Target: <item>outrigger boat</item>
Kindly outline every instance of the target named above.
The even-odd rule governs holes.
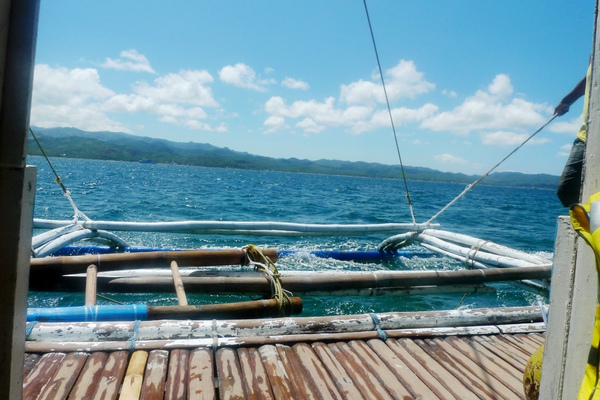
[[[26,398],[331,398],[520,398],[523,394],[545,398],[574,398],[585,366],[591,327],[589,322],[577,325],[581,318],[589,318],[597,287],[593,271],[575,276],[574,265],[582,266],[594,257],[585,245],[576,243],[575,234],[561,218],[554,262],[470,237],[442,231],[431,223],[387,226],[324,226],[291,224],[194,222],[137,225],[76,218],[72,221],[35,221],[31,218],[36,174],[13,149],[24,149],[31,85],[38,2],[30,0],[9,3],[0,10],[9,21],[6,45],[0,118],[0,166],[2,195],[0,205],[9,215],[0,230],[6,250],[0,254],[0,280],[5,288],[0,304],[3,332],[0,389],[9,399]],[[381,257],[397,256],[408,242],[420,242],[425,249],[461,260],[475,270],[415,275],[409,272],[397,276],[389,271],[362,276],[328,277],[327,289],[336,286],[340,290],[387,290],[469,282],[473,284],[502,280],[515,281],[537,292],[548,291],[550,275],[568,278],[553,282],[548,326],[544,307],[461,310],[413,313],[381,313],[328,317],[284,317],[243,319],[218,309],[201,317],[201,309],[185,305],[185,290],[194,284],[209,291],[211,276],[182,275],[179,267],[248,264],[257,269],[249,274],[218,275],[219,284],[233,290],[233,282],[239,278],[242,285],[256,284],[256,294],[267,290],[272,298],[256,301],[259,310],[274,302],[277,315],[300,310],[285,290],[289,285],[319,290],[318,279],[306,282],[304,277],[277,271],[274,263],[284,254],[252,246],[216,251],[137,251],[108,231],[117,229],[191,231],[296,234],[321,234],[348,229],[356,233],[379,229],[391,229],[395,235],[381,244],[376,254]],[[134,308],[124,317],[120,310],[103,313],[95,303],[96,284],[133,289],[142,268],[170,263],[170,276],[155,276],[151,285],[172,285],[180,300],[179,309]],[[29,310],[25,321],[25,302],[28,275],[36,283],[69,284],[85,274],[88,305],[70,315],[57,317],[58,311]],[[104,250],[84,251],[90,254],[64,255],[74,250],[71,245],[83,239],[100,239],[110,244]],[[530,354],[538,354],[545,341],[544,372],[540,390],[539,364],[523,379],[523,370]],[[600,189],[589,171],[597,170],[597,159],[588,156],[583,198]],[[600,154],[600,135],[591,135],[588,154]],[[590,132],[600,131],[600,122],[591,111]],[[31,227],[51,229],[31,240]],[[367,255],[330,253],[322,256],[359,257]],[[593,288],[587,293],[573,288],[573,284]],[[582,304],[589,303],[581,312],[570,312]]]

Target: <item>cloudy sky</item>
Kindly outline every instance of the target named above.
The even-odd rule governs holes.
[[[88,131],[115,131],[182,142],[194,141],[277,158],[333,159],[398,164],[396,147],[362,0],[185,1],[43,0],[41,4],[31,120],[32,126],[47,127],[69,126]],[[591,49],[595,3],[591,0],[556,0],[450,1],[368,0],[368,5],[403,164],[478,175],[486,171],[551,118],[555,104],[584,76]],[[560,174],[581,119],[582,100],[574,104],[570,112],[552,123],[497,170]]]

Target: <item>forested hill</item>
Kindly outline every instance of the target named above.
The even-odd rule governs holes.
[[[402,178],[400,167],[376,163],[323,160],[314,161],[292,158],[286,159],[265,157],[204,144],[190,142],[184,143],[112,132],[87,132],[72,128],[34,128],[33,129],[45,152],[50,157],[62,157],[140,162],[140,161],[201,166],[263,170],[388,178]],[[491,174],[481,184],[504,186],[538,188],[543,189],[556,189],[558,181],[558,176],[543,174],[532,175],[517,173],[500,172]],[[427,168],[405,166],[404,170],[408,180],[417,180],[460,183],[468,184],[473,182],[478,176],[464,174],[443,172]],[[30,135],[28,146],[28,155],[42,155],[37,144]]]

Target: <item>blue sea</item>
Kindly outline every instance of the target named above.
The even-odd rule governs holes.
[[[231,221],[271,221],[313,223],[371,223],[412,222],[402,180],[185,166],[60,158],[51,158],[51,162],[67,188],[79,210],[93,220],[142,221],[216,220]],[[554,191],[533,189],[485,186],[481,183],[434,221],[445,230],[462,233],[548,258],[552,257],[557,217],[567,213],[557,199]],[[116,233],[133,246],[192,248],[237,248],[249,244],[284,250],[301,250],[300,254],[281,258],[277,263],[279,270],[334,271],[460,269],[460,263],[443,258],[403,259],[382,264],[348,262],[322,259],[307,255],[303,250],[376,250],[379,243],[389,235],[334,237],[273,237],[212,235],[129,233]],[[395,311],[420,311],[505,306],[537,305],[539,301],[548,302],[542,297],[500,283],[491,285],[496,290],[489,293],[461,294],[358,296],[302,296],[304,307],[303,316]],[[37,167],[37,187],[34,214],[36,218],[72,219],[73,211],[44,157],[29,156],[28,163]],[[458,195],[465,187],[460,184],[408,181],[416,222],[425,222]],[[80,305],[84,302],[84,293],[50,293],[30,292],[29,307]],[[123,303],[142,302],[151,305],[173,305],[177,303],[175,294],[102,294]],[[249,296],[187,294],[191,305],[248,300]],[[99,304],[108,304],[107,300],[100,299]]]

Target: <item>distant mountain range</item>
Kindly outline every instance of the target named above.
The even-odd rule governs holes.
[[[190,142],[184,143],[114,132],[88,132],[73,128],[32,128],[48,157],[61,157],[157,163],[170,163],[200,166],[324,174],[342,175],[398,179],[403,177],[399,166],[393,166],[377,163],[355,162],[332,160],[319,160],[315,161],[293,158],[284,159],[259,156],[206,144]],[[525,174],[514,172],[498,172],[486,177],[482,183],[487,185],[552,189],[557,187],[559,177],[546,174]],[[429,168],[404,166],[404,171],[408,180],[416,180],[470,184],[479,176],[437,171]],[[30,135],[28,146],[28,155],[42,155],[37,144]]]

